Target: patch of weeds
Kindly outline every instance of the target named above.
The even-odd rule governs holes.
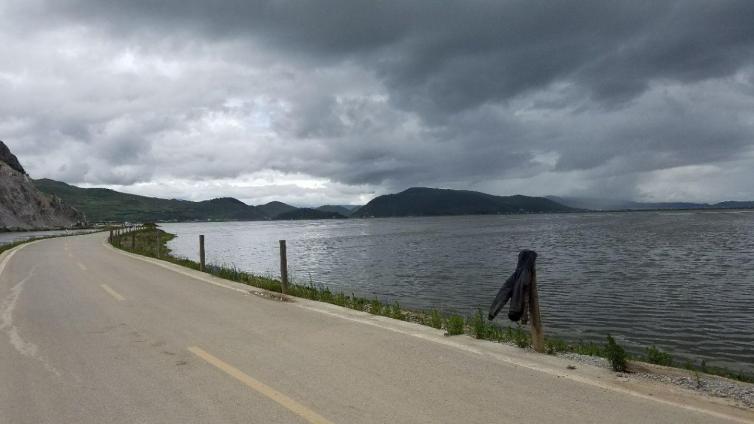
[[[335,296],[332,302],[333,303],[339,306],[347,307],[348,305],[348,298],[342,292],[338,292]]]
[[[524,348],[529,347],[531,343],[529,335],[520,327],[522,326],[517,326],[513,331],[512,335],[513,337],[513,343],[520,348]]]
[[[438,310],[434,309],[430,312],[428,322],[430,326],[437,329],[441,329],[443,324],[443,316]]]
[[[362,311],[364,310],[367,303],[365,299],[360,297],[356,297],[352,292],[351,301],[351,308],[357,310]]]
[[[394,319],[400,320],[404,320],[404,316],[399,303],[396,300],[393,306],[390,311],[389,316]]]
[[[452,315],[447,319],[446,326],[446,331],[447,331],[446,335],[450,336],[464,334],[464,327],[465,323],[463,317],[458,315]]]
[[[371,301],[370,306],[370,310],[369,312],[376,315],[382,315],[382,310],[383,306],[381,302],[376,298],[375,298]]]
[[[564,340],[558,339],[549,339],[549,338],[545,340],[545,352],[550,355],[555,355],[556,353],[569,351],[569,346]]]
[[[490,332],[484,316],[483,315],[481,310],[478,310],[477,314],[473,315],[470,320],[470,324],[472,332],[476,339],[485,339],[489,338],[489,334]]]
[[[605,357],[606,355],[602,347],[592,342],[587,343],[579,342],[573,347],[572,352],[583,355]]]
[[[606,357],[610,363],[613,371],[620,372],[627,372],[627,355],[623,347],[620,346],[611,335],[607,335],[607,344],[604,351]]]
[[[669,367],[673,365],[673,360],[671,355],[658,349],[654,345],[646,348],[647,355],[647,359],[650,363]]]

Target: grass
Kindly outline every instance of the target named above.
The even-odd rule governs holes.
[[[646,349],[647,354],[646,357],[647,362],[654,364],[665,366],[669,366],[669,367],[673,365],[673,359],[671,355],[658,349],[653,345]]]
[[[307,285],[289,283],[287,295],[329,303],[356,310],[397,319],[410,321],[439,329],[444,328],[448,336],[468,334],[478,339],[511,344],[527,349],[531,344],[531,339],[527,330],[520,326],[501,327],[488,321],[481,310],[467,319],[459,315],[446,316],[440,310],[420,311],[405,309],[397,302],[391,305],[387,304],[376,298],[369,299],[352,294],[348,295],[341,292],[334,293],[323,285],[317,285],[310,281]],[[195,270],[200,269],[197,262],[184,258],[175,257],[167,246],[167,242],[173,239],[174,235],[155,228],[148,228],[134,233],[135,244],[132,249],[130,233],[113,239],[112,244],[120,249],[150,257],[156,257],[156,245],[158,231],[161,239],[160,259]],[[583,341],[571,342],[551,337],[545,338],[545,352],[549,354],[570,353],[607,358],[615,370],[626,370],[629,357],[624,348],[618,344],[613,337],[608,336],[606,345]],[[235,265],[221,265],[207,264],[205,271],[215,276],[273,292],[280,293],[282,289],[279,281],[269,276],[262,276],[240,270]],[[699,368],[687,363],[685,367],[692,371],[698,371],[754,384],[754,376],[720,367],[710,367],[703,360]],[[673,363],[671,355],[653,346],[647,349],[647,361],[664,365]],[[0,252],[14,246],[0,246]]]
[[[459,315],[452,315],[447,319],[446,326],[446,335],[450,336],[464,334],[465,330],[465,322],[463,317]]]

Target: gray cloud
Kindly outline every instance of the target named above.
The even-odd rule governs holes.
[[[159,186],[159,194],[170,196],[170,181],[218,181],[217,196],[237,192],[233,182],[260,175],[278,175],[278,181],[268,181],[283,197],[295,192],[302,196],[312,190],[280,181],[280,174],[302,175],[325,187],[314,190],[344,200],[420,185],[483,189],[504,194],[515,190],[529,194],[607,194],[652,199],[686,192],[690,200],[718,200],[727,196],[754,196],[754,189],[749,192],[673,188],[682,174],[700,187],[713,187],[704,181],[725,181],[726,164],[737,163],[729,187],[742,187],[740,179],[753,177],[744,163],[754,164],[754,4],[747,1],[594,1],[553,3],[544,1],[390,2],[335,0],[317,2],[273,1],[41,1],[7,2],[0,10],[12,23],[0,30],[0,90],[0,137],[19,153],[31,173],[79,183],[116,185],[137,191]],[[697,180],[685,170],[706,167]],[[257,188],[257,198],[269,198],[266,189]],[[254,199],[254,194],[244,190],[243,198]]]

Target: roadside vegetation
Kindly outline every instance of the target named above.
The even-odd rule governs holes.
[[[459,315],[447,315],[438,310],[421,311],[405,309],[397,302],[390,304],[375,298],[369,299],[355,295],[332,291],[323,285],[311,283],[305,285],[289,282],[287,295],[328,303],[356,310],[400,320],[408,321],[444,330],[446,336],[467,334],[477,339],[510,344],[523,348],[531,347],[531,338],[527,329],[519,325],[505,327],[489,322],[481,310],[467,318]],[[545,350],[547,354],[569,353],[606,358],[615,372],[630,372],[630,361],[641,361],[666,366],[677,366],[671,354],[652,346],[645,350],[646,355],[631,355],[609,334],[604,345],[585,341],[572,342],[550,337],[545,339]],[[174,256],[166,244],[177,236],[159,229],[153,225],[147,225],[144,229],[113,238],[111,245],[126,251],[154,258],[159,254],[159,259],[196,270],[200,269],[199,263],[188,259]],[[205,272],[224,279],[241,283],[275,293],[282,293],[281,281],[268,276],[262,276],[243,271],[232,265],[222,265],[206,264]],[[682,367],[698,376],[700,372],[724,377],[754,384],[754,376],[720,367],[709,367],[703,360],[698,367],[688,360]],[[157,240],[161,242],[158,247]]]

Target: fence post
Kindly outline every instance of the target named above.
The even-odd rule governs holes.
[[[199,238],[200,267],[200,271],[203,272],[205,271],[205,239],[204,235],[200,235]]]
[[[286,294],[288,287],[288,268],[287,263],[286,240],[279,240],[280,248],[280,259],[281,281],[281,288],[282,294]]]
[[[530,297],[529,301],[531,324],[531,332],[532,346],[535,351],[542,353],[545,351],[544,335],[542,325],[538,297],[536,270],[534,267],[532,270],[532,277],[530,289]]]
[[[109,235],[108,242],[112,244],[113,242],[113,230],[112,227],[109,231]]]
[[[155,237],[156,241],[156,258],[158,259],[160,258],[161,242],[161,235],[159,229],[155,228],[155,233],[156,233]]]
[[[131,248],[134,252],[135,251],[136,235],[136,231],[131,231]]]

